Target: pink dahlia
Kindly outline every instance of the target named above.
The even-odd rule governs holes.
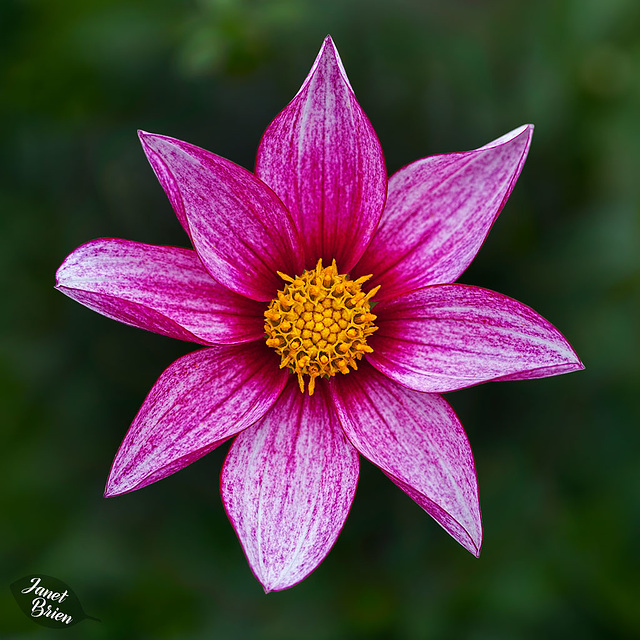
[[[136,490],[178,471],[234,436],[221,473],[221,498],[252,569],[266,591],[286,589],[305,578],[327,555],[347,518],[358,479],[360,454],[370,460],[474,556],[480,555],[482,532],[475,467],[469,441],[454,411],[440,394],[488,381],[538,378],[583,369],[582,363],[560,332],[532,309],[497,292],[455,283],[474,257],[517,181],[529,148],[533,127],[527,124],[478,149],[423,158],[387,178],[380,142],[356,99],[332,39],[328,36],[298,94],[267,128],[258,149],[255,173],[202,149],[173,138],[140,132],[143,149],[195,249],[155,246],[117,239],[95,239],[67,256],[57,273],[57,288],[83,305],[124,323],[205,346],[171,363],[150,391],[116,455],[104,493],[108,497]]]

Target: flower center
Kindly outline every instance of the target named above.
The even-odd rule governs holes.
[[[302,275],[294,278],[279,272],[280,277],[287,283],[271,302],[265,313],[265,331],[267,335],[267,345],[274,348],[281,357],[280,368],[287,367],[298,376],[300,388],[304,394],[304,374],[309,376],[309,396],[313,395],[317,376],[333,376],[338,372],[345,374],[349,372],[349,367],[357,369],[356,361],[362,358],[363,354],[374,350],[366,344],[367,337],[378,329],[372,323],[377,317],[370,312],[370,300],[378,290],[379,286],[365,294],[360,288],[372,275],[367,275],[353,281],[345,275],[338,274],[335,259],[329,267],[323,268],[321,258],[314,270],[305,270]]]

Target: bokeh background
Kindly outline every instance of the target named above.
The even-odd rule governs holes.
[[[636,0],[421,0],[190,0],[3,0],[0,4],[0,267],[2,311],[0,318],[0,513],[0,636],[4,638],[263,639],[611,639],[640,637],[640,434],[638,357],[640,353],[640,3]],[[490,384],[447,395],[466,427],[476,458],[485,531],[482,557],[476,561],[376,469],[363,461],[358,493],[346,525],[329,557],[306,581],[288,591],[265,595],[250,571],[220,502],[218,480],[226,445],[172,477],[132,494],[105,501],[102,491],[113,455],[149,388],[167,365],[195,346],[129,328],[96,315],[53,290],[54,272],[67,253],[91,238],[109,236],[186,247],[186,239],[138,144],[136,128],[163,133],[198,144],[251,169],[261,132],[298,90],[327,32],[333,35],[358,98],[380,136],[390,173],[422,156],[477,147],[527,121],[537,124],[531,151],[518,185],[477,258],[460,280],[498,290],[529,304],[559,327],[585,362],[587,371],[545,380]],[[50,574],[67,582],[99,623],[86,621],[66,631],[44,630],[22,615],[7,586],[30,572]]]

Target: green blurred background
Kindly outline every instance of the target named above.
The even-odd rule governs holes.
[[[2,304],[0,339],[1,507],[0,636],[4,638],[265,639],[441,639],[640,638],[640,434],[638,357],[640,353],[640,4],[637,0],[443,1],[233,0],[3,0],[0,4],[0,182],[0,269]],[[333,35],[358,98],[380,136],[390,173],[421,156],[477,147],[525,122],[537,124],[530,155],[516,189],[478,257],[460,280],[501,291],[534,307],[563,331],[588,367],[585,372],[536,381],[491,384],[447,395],[468,431],[477,463],[485,532],[482,557],[476,561],[376,469],[364,461],[356,501],[337,544],[320,568],[294,589],[265,596],[250,571],[220,502],[218,480],[226,445],[174,476],[133,494],[106,500],[101,495],[113,455],[149,388],[166,366],[195,346],[133,329],[98,316],[54,291],[52,276],[65,255],[88,239],[105,236],[185,246],[187,241],[138,144],[136,128],[183,138],[252,169],[261,132],[298,90],[327,32]],[[45,630],[23,616],[10,595],[8,584],[30,573],[47,573],[68,582],[98,622],[86,621],[66,631]]]

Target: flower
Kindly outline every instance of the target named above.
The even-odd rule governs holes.
[[[513,188],[529,149],[533,127],[527,124],[478,149],[423,158],[403,168],[388,180],[379,140],[353,93],[334,43],[328,36],[300,91],[268,127],[258,149],[255,175],[223,158],[180,140],[140,131],[144,151],[195,249],[155,246],[117,239],[95,239],[67,256],[57,273],[57,288],[80,303],[118,321],[205,346],[176,360],[158,379],[135,418],[115,458],[106,486],[105,497],[136,490],[178,471],[234,436],[221,473],[222,500],[252,569],[266,591],[286,589],[305,578],[326,556],[343,526],[353,499],[359,472],[359,454],[370,460],[472,554],[479,556],[482,536],[476,474],[471,448],[456,414],[440,394],[491,380],[515,380],[546,377],[584,368],[561,333],[529,307],[496,292],[454,283],[475,256]]]

